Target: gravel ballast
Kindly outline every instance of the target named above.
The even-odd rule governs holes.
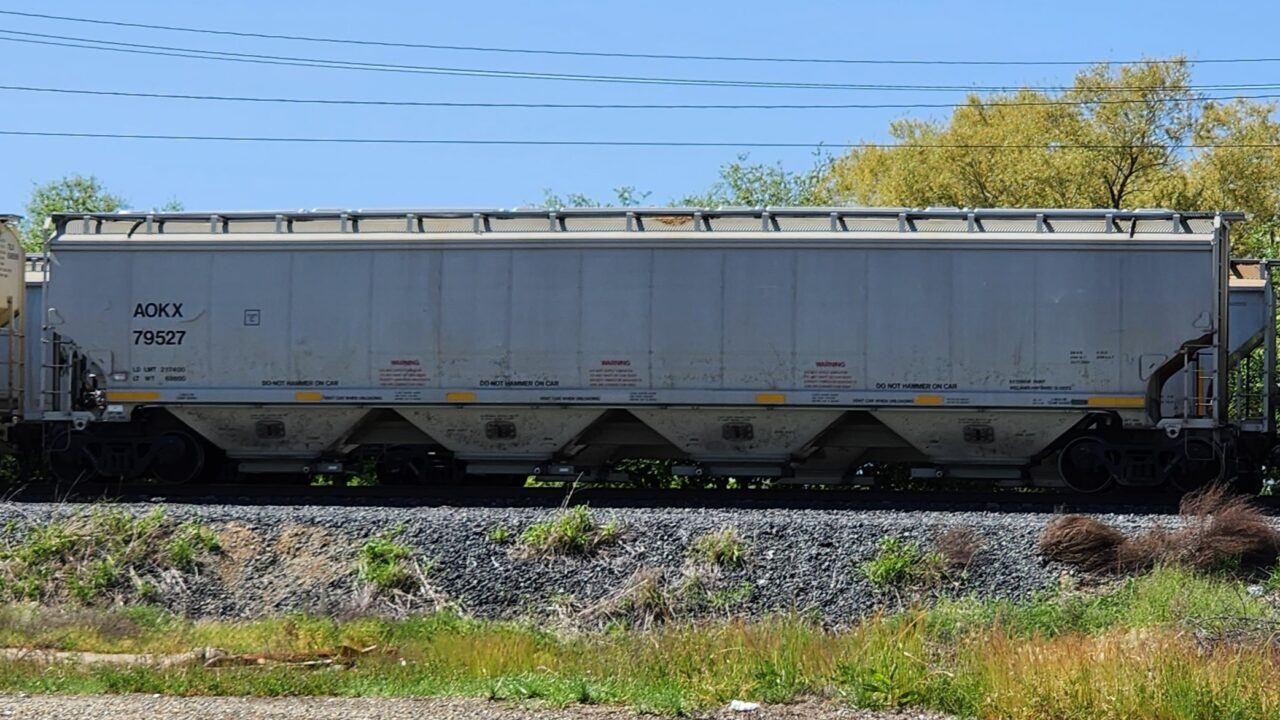
[[[621,525],[620,541],[587,557],[537,557],[523,551],[517,542],[495,543],[492,530],[502,526],[515,539],[527,526],[555,515],[556,509],[497,507],[396,507],[173,505],[164,508],[176,520],[200,518],[219,534],[223,550],[205,566],[165,588],[160,600],[171,609],[192,617],[245,618],[300,612],[341,616],[370,610],[373,605],[354,568],[361,544],[380,533],[399,528],[397,540],[411,547],[425,569],[430,591],[400,612],[446,606],[480,618],[509,618],[552,613],[573,617],[611,597],[641,572],[675,586],[692,573],[707,577],[728,599],[707,612],[748,615],[795,611],[811,613],[832,624],[850,623],[876,610],[904,603],[903,593],[872,587],[858,567],[874,555],[879,538],[890,536],[930,546],[939,533],[954,527],[970,527],[984,543],[965,572],[944,584],[942,593],[1018,599],[1061,585],[1066,568],[1045,562],[1036,552],[1036,541],[1052,513],[1021,513],[747,509],[595,509],[595,519]],[[742,568],[707,568],[689,558],[688,547],[695,537],[732,526],[747,543],[747,563]],[[0,522],[41,523],[57,516],[89,510],[92,506],[72,504],[0,503]],[[1098,515],[1100,519],[1127,533],[1150,527],[1162,519],[1146,515]],[[113,505],[140,514],[154,510],[155,504]]]
[[[528,707],[475,699],[295,698],[169,697],[145,695],[86,696],[38,696],[0,696],[0,717],[16,720],[136,720],[140,718],[164,718],[168,720],[347,720],[354,718],[373,720],[631,720],[642,716],[630,710],[584,706],[564,708]],[[920,711],[899,711],[879,712],[858,710],[820,703],[801,703],[792,705],[765,706],[751,712],[732,712],[727,710],[696,716],[707,718],[741,718],[755,720],[944,720],[943,716]]]

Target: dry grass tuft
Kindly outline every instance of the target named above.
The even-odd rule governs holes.
[[[1051,522],[1040,538],[1040,551],[1047,558],[1075,566],[1088,572],[1107,571],[1134,572],[1146,570],[1158,565],[1174,565],[1201,571],[1213,571],[1240,567],[1247,568],[1269,567],[1275,564],[1280,553],[1280,534],[1248,497],[1235,494],[1224,486],[1212,486],[1185,497],[1180,506],[1183,527],[1173,530],[1158,526],[1132,537],[1126,537],[1118,530],[1099,521],[1079,516],[1064,516]]]
[[[1170,558],[1176,557],[1179,553],[1178,547],[1181,540],[1179,534],[1158,525],[1134,537],[1126,537],[1116,549],[1116,558],[1115,569],[1126,572],[1141,572],[1152,568]]]
[[[562,611],[564,617],[573,621],[565,624],[572,629],[580,629],[584,620],[589,625],[610,625],[645,630],[678,622],[691,622],[709,615],[733,617],[748,606],[755,594],[755,587],[749,582],[735,580],[720,567],[698,563],[688,563],[679,573],[652,567],[641,567],[605,596],[570,616]]]
[[[1040,536],[1038,544],[1040,553],[1048,559],[1078,567],[1085,571],[1094,572],[1115,569],[1117,562],[1117,550],[1126,538],[1120,531],[1096,519],[1078,515],[1066,515],[1052,519]]]
[[[1177,533],[1181,564],[1200,570],[1214,570],[1237,563],[1249,567],[1263,567],[1275,564],[1280,547],[1280,536],[1266,517],[1248,497],[1234,494],[1223,486],[1214,486],[1187,496],[1181,504],[1180,514],[1188,524]]]
[[[649,628],[672,620],[676,615],[677,605],[662,571],[656,568],[642,567],[633,573],[621,587],[581,613],[584,619],[620,622],[630,627]]]
[[[108,642],[123,641],[143,635],[144,630],[132,615],[122,612],[111,612],[100,609],[70,606],[45,606],[34,603],[13,603],[0,607],[0,635],[21,637],[24,641],[22,647],[37,647],[53,644],[46,641],[50,638],[56,638],[62,643],[79,641],[88,636],[96,637]]]
[[[969,526],[954,526],[948,528],[939,534],[934,542],[937,552],[942,556],[951,571],[962,571],[970,566],[975,555],[986,543],[975,529]]]

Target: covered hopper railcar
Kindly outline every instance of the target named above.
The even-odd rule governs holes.
[[[713,210],[663,208],[612,210],[102,214],[57,216],[50,272],[42,276],[39,391],[28,393],[26,419],[39,422],[59,478],[156,476],[178,482],[233,469],[241,474],[343,472],[375,463],[384,478],[436,482],[537,475],[608,478],[619,461],[634,458],[673,459],[676,472],[828,483],[858,481],[870,466],[902,462],[927,475],[1055,482],[1086,492],[1114,484],[1186,487],[1224,476],[1256,476],[1271,447],[1274,306],[1268,265],[1251,265],[1235,285],[1227,249],[1231,215],[1158,211],[817,209]]]

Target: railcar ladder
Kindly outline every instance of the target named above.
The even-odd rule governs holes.
[[[1234,341],[1238,347],[1231,347],[1231,363],[1228,367],[1229,380],[1231,387],[1229,420],[1242,430],[1256,432],[1272,432],[1276,426],[1274,414],[1280,394],[1276,369],[1277,361],[1277,309],[1280,304],[1277,299],[1275,283],[1280,261],[1258,260],[1237,260],[1232,262],[1232,274],[1237,278],[1255,279],[1261,282],[1263,308],[1261,322],[1256,334],[1243,343],[1239,340]]]

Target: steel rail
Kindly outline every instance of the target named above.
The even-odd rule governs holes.
[[[2,496],[9,502],[87,502],[204,505],[383,507],[558,507],[574,504],[619,508],[674,508],[869,511],[1037,513],[1126,513],[1171,515],[1178,512],[1179,498],[1171,493],[1120,491],[1083,495],[1048,489],[906,491],[868,488],[790,488],[699,490],[599,487],[405,486],[350,487],[238,483],[234,484],[184,485],[91,483],[70,487],[35,484],[11,489]],[[1280,512],[1280,497],[1260,496],[1255,502],[1269,512]]]

